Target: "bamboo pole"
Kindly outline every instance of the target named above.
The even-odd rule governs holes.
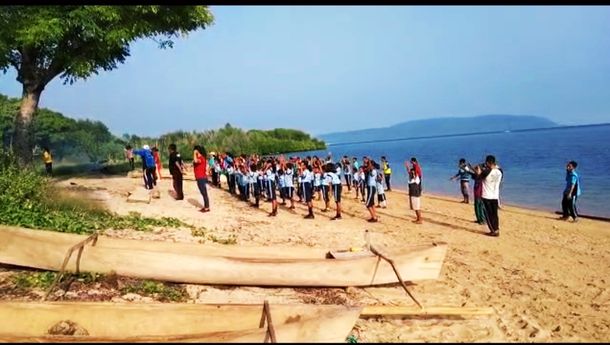
[[[423,307],[417,300],[409,290],[403,280],[398,270],[395,265],[394,261],[386,256],[380,252],[373,246],[369,244],[370,245],[368,245],[371,251],[372,252],[388,262],[391,266],[395,273],[401,285],[406,292],[413,301],[418,305],[420,309],[423,309]]]
[[[69,248],[65,256],[61,267],[57,276],[52,284],[49,288],[44,296],[43,295],[42,301],[45,301],[56,286],[59,282],[64,273],[70,258],[75,250],[79,250],[77,255],[76,268],[76,273],[79,273],[80,264],[80,260],[84,247],[87,243],[92,242],[92,246],[95,246],[98,237],[98,233],[97,231],[82,241]]]

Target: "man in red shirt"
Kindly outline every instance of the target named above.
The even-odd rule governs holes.
[[[423,177],[421,168],[415,157],[412,157],[411,160],[412,165],[415,170],[415,174],[419,177],[420,183],[419,181],[419,186],[420,194],[423,189],[422,184]]]
[[[202,195],[204,203],[204,207],[199,212],[209,212],[209,200],[207,192],[207,166],[206,153],[204,148],[199,145],[194,146],[193,159],[193,167],[195,178],[197,182],[197,185]]]

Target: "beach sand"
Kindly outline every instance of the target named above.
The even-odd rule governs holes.
[[[368,213],[363,205],[343,186],[343,220],[330,221],[335,212],[332,200],[330,212],[322,213],[323,201],[314,201],[315,220],[305,220],[306,206],[298,203],[293,213],[280,205],[277,217],[266,217],[272,205],[264,201],[258,210],[230,196],[223,182],[223,189],[208,187],[212,212],[200,213],[195,205],[202,200],[194,181],[184,180],[185,200],[177,202],[170,197],[171,179],[159,180],[160,199],[152,199],[150,204],[126,203],[126,193],[143,187],[141,178],[98,176],[64,179],[59,185],[97,188],[95,199],[107,205],[110,210],[123,215],[133,211],[148,217],[176,217],[187,223],[205,228],[207,234],[221,241],[234,236],[237,242],[233,247],[252,245],[273,246],[307,246],[325,248],[364,246],[364,229],[372,231],[371,240],[373,244],[389,247],[396,243],[416,244],[443,241],[450,245],[439,280],[422,282],[409,286],[412,292],[424,306],[493,307],[494,315],[452,319],[443,318],[415,319],[368,318],[358,320],[353,331],[359,342],[416,342],[563,341],[610,341],[610,223],[583,219],[576,223],[561,221],[552,213],[505,206],[500,211],[501,237],[486,237],[487,227],[474,223],[473,205],[460,204],[461,196],[456,194],[455,199],[424,194],[422,200],[424,225],[413,224],[414,214],[409,208],[408,195],[399,191],[387,192],[388,209],[378,209],[380,223],[367,223]],[[192,303],[237,303],[260,302],[267,298],[272,303],[340,303],[356,305],[415,305],[399,286],[385,287],[320,289],[233,287],[187,285]],[[206,237],[194,236],[189,229],[159,229],[152,232],[128,231],[106,231],[107,236],[176,242],[202,242]]]

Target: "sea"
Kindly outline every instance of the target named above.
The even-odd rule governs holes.
[[[457,173],[459,159],[464,158],[473,165],[484,162],[486,155],[490,154],[495,156],[504,173],[500,196],[502,204],[513,205],[550,211],[561,211],[562,193],[565,187],[566,165],[571,159],[578,163],[577,171],[580,176],[582,194],[576,203],[580,214],[610,218],[610,124],[598,125],[561,127],[545,129],[453,136],[418,138],[408,138],[358,143],[336,143],[327,145],[327,150],[293,153],[289,155],[326,157],[330,152],[335,162],[343,156],[356,157],[361,162],[363,156],[368,156],[380,162],[380,156],[386,156],[392,169],[391,187],[406,190],[407,180],[404,162],[415,156],[423,169],[423,191],[438,195],[454,197],[461,201],[461,194],[458,181],[449,181],[450,177]]]

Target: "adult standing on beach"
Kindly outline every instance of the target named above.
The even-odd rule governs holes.
[[[387,191],[391,191],[390,178],[391,180],[391,173],[392,173],[390,165],[385,156],[382,156],[381,159],[383,171],[383,174],[385,179],[386,189]]]
[[[416,158],[417,157],[411,157],[411,162],[416,174],[419,178],[420,190],[420,194],[423,190],[423,185],[422,187],[423,177],[422,170],[420,165]]]
[[[154,185],[156,185],[156,182],[154,178],[155,165],[155,161],[152,153],[148,145],[143,145],[142,149],[138,150],[134,150],[133,153],[138,155],[142,158],[142,163],[143,177],[146,189],[152,190]]]
[[[576,168],[578,164],[574,161],[570,161],[566,167],[566,186],[563,192],[562,206],[563,214],[560,220],[568,220],[571,216],[574,222],[578,222],[578,215],[576,205],[577,197],[580,196],[581,192],[579,176],[576,171]]]
[[[204,207],[200,209],[200,212],[206,212],[210,211],[210,207],[209,200],[207,192],[207,167],[206,152],[204,147],[197,144],[194,148],[193,157],[193,168],[196,181],[204,202]]]
[[[52,163],[53,161],[51,153],[48,147],[43,147],[43,152],[42,159],[45,165],[45,169],[46,173],[48,176],[52,176]]]
[[[481,174],[481,178],[483,179],[482,190],[482,199],[485,210],[485,216],[490,232],[490,236],[499,236],[499,223],[498,210],[499,188],[502,177],[502,172],[497,168],[495,156],[491,155],[487,155],[485,163],[485,169]]]
[[[162,167],[162,165],[159,151],[157,147],[155,145],[152,149],[153,156],[155,160],[155,169],[156,167],[155,174],[155,179],[161,179],[162,177],[161,171]]]
[[[482,181],[481,174],[483,170],[481,165],[476,165],[473,170],[470,174],[471,174],[474,180],[473,197],[474,195],[474,209],[476,218],[476,222],[481,225],[485,223],[486,221],[484,207],[482,199]]]
[[[407,170],[408,180],[408,188],[409,194],[410,208],[415,211],[416,217],[413,223],[419,224],[423,223],[421,212],[421,192],[420,188],[419,177],[416,173],[414,168],[409,168],[408,162],[405,162],[405,166]]]
[[[169,156],[169,170],[171,177],[172,175],[173,186],[175,193],[175,200],[184,200],[183,187],[183,181],[184,167],[182,159],[180,155],[177,151],[176,145],[173,143],[168,146]]]
[[[458,170],[456,174],[449,179],[452,181],[459,178],[460,182],[460,186],[462,195],[463,195],[463,199],[462,203],[469,204],[469,186],[471,170],[466,162],[465,158],[460,158],[458,165]]]
[[[132,145],[126,145],[124,149],[124,154],[126,159],[130,164],[131,171],[135,169],[135,164],[133,154],[133,150],[131,146]]]

